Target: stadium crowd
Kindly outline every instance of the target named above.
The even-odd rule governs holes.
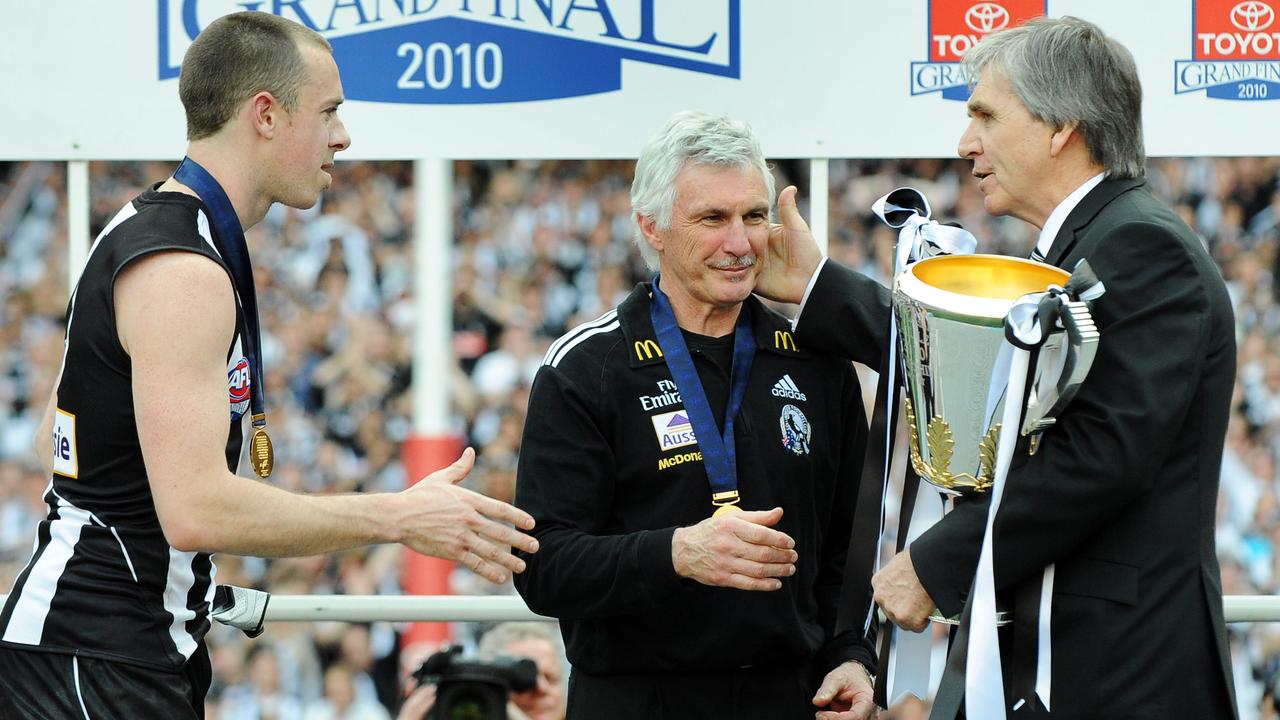
[[[293,211],[277,205],[250,234],[263,319],[266,378],[277,456],[274,483],[320,493],[396,489],[406,482],[398,451],[411,429],[411,353],[413,325],[412,164],[405,162],[344,162],[337,165],[334,187],[312,211]],[[452,398],[454,432],[478,451],[477,465],[466,482],[472,489],[510,502],[529,385],[548,345],[566,330],[608,311],[647,273],[632,245],[629,161],[487,161],[454,163],[453,376],[435,383]],[[1235,399],[1222,470],[1217,539],[1225,595],[1280,593],[1280,297],[1275,282],[1280,262],[1280,158],[1151,159],[1147,174],[1156,194],[1176,207],[1217,258],[1235,303],[1239,357]],[[61,358],[67,287],[68,240],[64,165],[52,163],[0,163],[0,561],[0,592],[7,591],[27,560],[47,480],[29,446]],[[210,634],[216,683],[209,696],[209,718],[388,718],[401,704],[404,675],[396,625],[278,624],[255,641],[217,625]],[[830,165],[830,255],[887,283],[895,231],[881,225],[869,210],[876,197],[904,184],[924,190],[938,219],[958,221],[980,238],[979,251],[1026,255],[1034,240],[1033,228],[1010,218],[989,218],[964,160],[832,161]],[[218,581],[289,594],[400,594],[401,549],[384,546],[327,556],[267,561],[220,556]],[[1280,670],[1280,623],[1229,625],[1242,720],[1258,719],[1262,699]],[[171,174],[174,163],[94,163],[90,163],[93,235],[140,189]],[[775,167],[779,187],[796,182],[807,199],[808,162],[780,161]],[[458,569],[451,579],[456,594],[511,593]],[[456,640],[473,647],[486,626],[458,624]]]

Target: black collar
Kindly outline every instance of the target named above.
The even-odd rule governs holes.
[[[630,366],[636,368],[665,362],[658,344],[649,313],[650,299],[650,283],[640,283],[618,308],[618,317],[624,338]],[[750,309],[757,351],[799,358],[807,358],[811,355],[797,346],[790,320],[764,305],[754,294],[744,300],[744,306]]]
[[[1048,264],[1057,265],[1067,256],[1076,243],[1076,231],[1088,225],[1104,207],[1123,194],[1145,185],[1145,179],[1132,179],[1114,180],[1104,179],[1101,183],[1082,198],[1065,220],[1053,242],[1046,260]]]

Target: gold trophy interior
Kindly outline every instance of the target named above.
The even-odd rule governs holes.
[[[924,479],[950,495],[989,491],[992,485],[1003,401],[988,409],[988,394],[996,359],[1004,339],[1003,321],[1014,301],[1028,293],[1043,292],[1053,285],[1064,286],[1070,275],[1059,268],[1019,258],[990,255],[945,255],[922,260],[911,265],[895,279],[894,306],[898,321],[907,394],[905,412],[910,432],[910,457],[914,470]],[[1049,341],[1054,349],[1061,346],[1061,332]]]

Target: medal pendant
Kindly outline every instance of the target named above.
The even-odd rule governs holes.
[[[250,458],[255,472],[259,477],[264,479],[269,477],[272,471],[274,463],[274,455],[272,443],[269,436],[263,427],[258,427],[254,430],[250,446]]]

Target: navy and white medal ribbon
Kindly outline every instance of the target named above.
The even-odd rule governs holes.
[[[972,254],[976,249],[976,238],[961,227],[941,224],[931,219],[930,205],[921,191],[908,187],[900,187],[879,198],[873,205],[873,212],[886,224],[899,230],[893,273],[895,278],[910,264],[925,258],[946,254]],[[885,681],[887,702],[891,704],[904,694],[913,694],[923,699],[929,695],[932,636],[931,632],[911,633],[892,630]],[[907,537],[907,545],[941,518],[942,506],[933,489],[918,483],[913,516],[900,518],[896,534]],[[883,371],[889,374],[885,413],[891,418],[898,399],[898,330],[896,316],[891,310],[890,319],[888,360]],[[884,455],[881,498],[887,498],[890,477],[892,437],[897,428],[889,427],[883,442],[882,451]],[[873,572],[880,569],[879,550],[883,543],[886,522],[883,499],[880,511],[879,540],[871,551],[875,553]],[[875,608],[872,603],[864,620],[863,633],[868,632]]]
[[[261,335],[252,267],[242,226],[233,206],[222,187],[210,173],[190,157],[185,157],[173,175],[174,179],[186,186],[196,193],[208,210],[215,244],[231,273],[245,330],[244,352],[248,359],[251,373],[250,402],[254,430],[249,454],[256,474],[265,479],[271,474],[274,458],[270,439],[266,432],[264,368],[262,361]]]
[[[994,368],[987,403],[987,417],[992,416],[1002,397],[1004,402],[990,503],[973,591],[970,598],[971,608],[965,676],[965,710],[969,718],[1003,718],[1007,716],[997,629],[997,617],[993,557],[993,530],[1027,403],[1025,392],[1033,353],[1038,352],[1053,331],[1063,327],[1062,317],[1071,310],[1068,303],[1097,300],[1106,290],[1087,262],[1081,260],[1065,287],[1053,286],[1043,292],[1027,294],[1015,301],[1005,318],[1005,340]],[[1050,627],[1054,566],[1050,565],[1043,572],[1040,595],[1034,690],[1046,710],[1050,710],[1051,680],[1051,638]],[[1031,699],[1020,697],[1014,709]]]
[[[712,503],[719,513],[728,508],[737,508],[739,500],[737,484],[734,420],[744,398],[755,351],[755,343],[749,311],[745,303],[740,308],[734,335],[734,345],[728,402],[725,412],[723,433],[718,427],[714,415],[667,296],[659,287],[660,278],[655,277],[652,286],[651,318],[658,343],[689,417],[700,450],[711,490]]]

